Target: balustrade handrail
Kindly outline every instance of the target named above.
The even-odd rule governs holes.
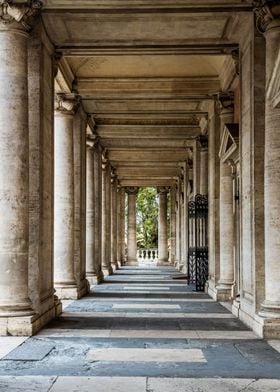
[[[151,260],[159,259],[158,258],[158,249],[156,248],[149,248],[145,249],[138,249],[137,251],[137,255],[138,259]]]

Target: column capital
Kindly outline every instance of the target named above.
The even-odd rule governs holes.
[[[169,193],[170,189],[169,187],[158,187],[157,189],[157,193],[160,194]]]
[[[32,29],[34,22],[36,18],[40,13],[42,6],[42,2],[38,0],[0,0],[0,29],[7,29],[7,26],[16,27],[24,31],[28,32]]]
[[[253,3],[255,7],[254,11],[256,15],[256,27],[260,33],[265,33],[272,28],[279,27],[280,29],[280,5],[278,0],[255,0]]]
[[[127,187],[126,186],[125,191],[128,195],[137,195],[137,194],[139,190],[139,188],[137,187]]]
[[[80,101],[80,96],[76,94],[70,93],[69,94],[63,93],[57,93],[55,97],[55,110],[57,113],[69,115],[74,115],[78,109]]]
[[[208,136],[206,135],[199,135],[196,139],[200,146],[202,151],[208,149]]]
[[[221,113],[224,111],[233,111],[234,107],[234,93],[230,91],[226,91],[228,92],[219,92],[217,96],[217,100],[219,105],[220,113]]]
[[[100,142],[100,140],[99,136],[92,134],[88,134],[86,140],[86,144],[87,148],[92,149],[92,150],[97,149]]]

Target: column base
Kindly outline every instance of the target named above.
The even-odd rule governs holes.
[[[109,276],[113,274],[113,270],[111,266],[107,267],[102,267],[103,278],[104,277],[105,277]]]
[[[11,316],[0,317],[0,336],[31,336],[35,334],[53,319],[60,315],[62,312],[62,305],[60,301],[55,301],[53,307],[44,313],[40,315],[36,314],[31,316],[21,316],[17,317]]]
[[[212,298],[216,301],[217,301],[217,291],[216,284],[214,280],[208,280],[206,283],[205,288],[205,292]]]
[[[239,311],[239,318],[259,336],[265,339],[280,339],[280,314],[278,318],[264,317],[257,314],[250,314],[242,308],[242,302]]]
[[[232,298],[233,286],[233,281],[232,283],[224,282],[218,282],[218,284],[216,287],[216,300],[219,301],[226,302],[230,302],[234,299]]]
[[[118,264],[116,263],[112,263],[112,267],[113,273],[118,269]]]
[[[169,262],[168,259],[159,259],[156,264],[158,265],[156,266],[169,266]]]
[[[86,277],[88,281],[90,286],[93,285],[97,285],[102,283],[104,276],[103,278],[103,274],[102,271],[100,271],[96,274],[91,274],[86,276]]]
[[[55,284],[56,295],[57,295],[59,299],[68,300],[74,299],[79,299],[85,295],[89,292],[89,284],[87,280],[86,279],[81,282],[79,286],[75,285],[59,284]]]
[[[124,265],[129,266],[138,266],[138,261],[136,260],[127,260],[126,264]]]

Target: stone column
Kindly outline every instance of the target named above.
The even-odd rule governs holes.
[[[167,225],[167,198],[168,188],[160,188],[158,189],[159,197],[159,206],[158,229],[158,247],[159,257],[158,264],[161,265],[166,265],[168,262],[168,248]]]
[[[117,260],[117,180],[116,175],[112,171],[111,178],[111,264],[114,272],[118,267]]]
[[[128,210],[127,233],[127,265],[138,265],[137,256],[137,250],[136,227],[136,207],[138,188],[133,187],[131,188],[125,188],[128,195]]]
[[[111,264],[111,167],[108,161],[103,160],[102,165],[102,271],[105,276],[111,275],[113,272]]]
[[[0,243],[1,247],[0,258],[0,334],[17,334],[16,329],[22,329],[21,333],[25,333],[26,328],[32,323],[31,319],[4,319],[5,317],[20,316],[27,316],[33,313],[28,291],[28,259],[29,237],[29,134],[28,111],[28,80],[27,57],[28,27],[26,17],[27,12],[36,11],[36,2],[30,1],[30,4],[21,8],[14,5],[0,3],[0,143]]]
[[[220,162],[220,232],[222,237],[220,244],[220,277],[217,288],[217,300],[229,301],[231,298],[232,289],[234,282],[234,226],[233,203],[233,182],[231,166],[227,163]],[[227,95],[223,95],[220,97],[221,109],[220,115],[221,133],[222,134],[225,124],[233,122],[233,102],[231,96]]]
[[[220,186],[219,165],[219,155],[218,157],[220,138],[220,121],[217,108],[218,104],[214,101],[209,106],[209,151],[208,156],[209,178],[209,187],[208,198],[209,202],[208,223],[208,235],[209,257],[209,278],[207,288],[208,292],[213,298],[217,299],[216,296],[217,295],[216,288],[219,278],[220,260],[220,251],[219,218],[219,190]]]
[[[125,264],[125,190],[124,188],[120,188],[119,198],[120,204],[120,210],[119,229],[119,237],[120,255],[120,264],[123,265]]]
[[[94,152],[94,214],[94,241],[95,263],[95,268],[97,276],[97,284],[101,283],[103,281],[102,262],[102,148],[100,144],[99,140],[96,140]]]
[[[200,147],[200,188],[199,192],[203,195],[207,195],[208,193],[208,139],[207,135],[200,135],[199,139]]]
[[[175,265],[178,270],[180,265],[181,259],[181,205],[180,201],[181,195],[181,181],[180,177],[177,181],[176,194],[176,257]]]
[[[170,217],[170,261],[172,265],[175,265],[176,257],[176,187],[173,186],[171,189],[170,196],[170,206],[171,210]]]
[[[78,297],[78,292],[74,269],[74,171],[73,148],[73,125],[74,117],[78,102],[77,97],[73,94],[66,95],[64,94],[59,94],[56,101],[55,122],[55,182],[54,187],[55,191],[54,212],[54,281],[57,294],[61,299],[74,299]]]
[[[273,78],[273,74],[279,52],[280,32],[280,13],[279,6],[267,5],[259,10],[257,21],[259,29],[264,32],[266,43],[266,95],[265,118],[265,154],[264,181],[265,185],[264,190],[265,218],[265,297],[260,315],[269,319],[278,318],[278,325],[272,321],[267,324],[264,329],[264,335],[279,337],[280,301],[280,285],[279,281],[280,271],[279,255],[280,253],[280,151],[280,107],[275,106],[273,100],[276,93],[273,89],[273,84],[276,84],[277,77]]]
[[[183,254],[182,261],[183,267],[182,272],[186,274],[188,273],[188,246],[189,248],[188,239],[188,213],[189,193],[188,195],[189,187],[189,166],[188,161],[185,161],[183,165],[183,175],[184,179],[183,186],[183,236],[183,250],[182,248]]]
[[[99,163],[98,140],[93,135],[89,135],[87,141],[87,194],[86,221],[86,277],[90,284],[93,285],[100,283],[102,280],[100,257],[100,240],[99,242],[100,224],[99,218],[100,210],[100,191],[99,186],[100,179],[96,177],[100,176]]]

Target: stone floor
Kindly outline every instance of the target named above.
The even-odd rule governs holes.
[[[130,392],[233,391],[280,391],[280,363],[279,342],[267,342],[259,338],[225,308],[203,293],[198,293],[182,279],[172,279],[178,276],[178,272],[170,267],[162,268],[142,267],[124,267],[108,278],[103,285],[93,287],[90,295],[78,301],[65,301],[65,311],[61,317],[54,321],[33,338],[0,338],[0,391],[85,392],[113,392],[126,391]]]

